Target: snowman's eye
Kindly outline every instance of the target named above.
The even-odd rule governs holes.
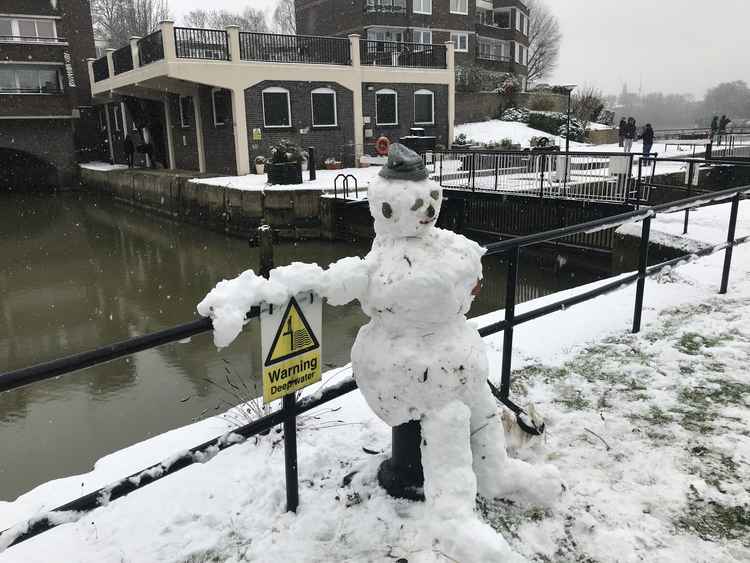
[[[424,204],[424,200],[420,198],[416,200],[414,204],[411,208],[412,211],[415,211],[422,207]]]
[[[431,198],[435,200],[439,199],[439,192],[438,190],[434,190],[430,192],[430,194]]]
[[[386,202],[385,201],[382,205],[382,213],[385,218],[391,218],[392,214],[392,208],[390,204]]]

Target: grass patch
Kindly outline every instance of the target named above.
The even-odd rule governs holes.
[[[705,541],[739,540],[745,547],[750,547],[750,508],[746,506],[728,506],[720,504],[714,501],[702,499],[693,486],[689,494],[687,511],[674,522],[677,528],[696,535]]]

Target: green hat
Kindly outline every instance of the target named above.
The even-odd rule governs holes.
[[[388,179],[396,179],[412,181],[421,181],[428,178],[428,173],[422,159],[418,154],[402,144],[395,143],[390,145],[387,164],[379,171],[379,176]]]

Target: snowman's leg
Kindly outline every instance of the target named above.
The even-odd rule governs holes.
[[[485,392],[478,392],[474,397],[474,402],[471,406],[471,443],[474,470],[476,475],[479,494],[488,499],[511,496],[526,501],[546,504],[557,498],[561,490],[561,483],[557,469],[550,465],[532,465],[521,460],[508,457],[506,452],[504,431],[494,398],[488,387]]]

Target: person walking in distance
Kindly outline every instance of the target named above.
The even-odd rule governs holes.
[[[712,119],[710,127],[710,139],[712,143],[716,142],[716,138],[719,130],[719,117],[715,115]]]
[[[622,117],[618,128],[619,147],[623,147],[624,146],[624,142],[625,130],[627,126],[626,118]]]
[[[731,121],[726,115],[722,115],[721,119],[719,120],[718,143],[720,146],[723,142],[723,138],[726,134],[726,129],[728,125]]]
[[[128,168],[133,168],[134,160],[135,146],[130,134],[126,134],[124,141],[124,150],[127,162]]]
[[[643,148],[643,159],[647,160],[652,148],[654,139],[654,132],[650,123],[647,123],[644,129],[642,134]]]
[[[625,129],[624,142],[624,152],[628,153],[632,152],[632,145],[634,140],[636,136],[636,122],[633,117],[629,117],[627,121]]]

